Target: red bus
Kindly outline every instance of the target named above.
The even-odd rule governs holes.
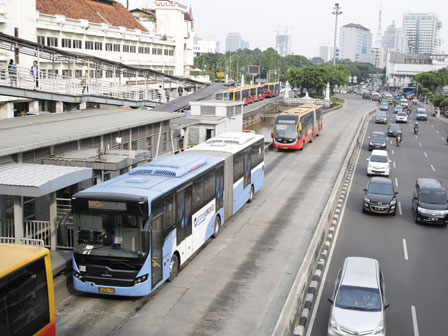
[[[279,95],[280,93],[280,83],[266,83],[265,85],[264,83],[265,89],[265,93],[264,93],[266,98],[274,97]]]
[[[318,136],[322,130],[323,125],[322,118],[322,114],[323,110],[322,106],[316,105],[303,105],[298,107],[285,111],[277,115],[274,122],[274,127],[271,134],[273,141],[273,147],[280,149],[303,149],[306,143],[313,141],[314,137]]]

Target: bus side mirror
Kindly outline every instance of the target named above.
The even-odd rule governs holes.
[[[142,232],[142,251],[143,253],[147,253],[149,252],[150,238],[150,231],[144,230],[140,232]]]

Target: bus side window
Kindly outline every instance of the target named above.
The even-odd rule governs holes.
[[[198,177],[193,183],[193,213],[196,213],[204,205],[203,188],[203,181],[202,177]]]
[[[223,201],[224,181],[224,167],[220,166],[222,167],[217,168],[216,171],[216,210],[221,209],[223,206]]]
[[[233,181],[234,183],[238,181],[239,179],[243,177],[244,170],[243,163],[243,154],[241,153],[237,153],[239,154],[235,154],[233,160]]]
[[[204,186],[204,203],[208,203],[209,202],[216,197],[215,192],[215,173],[216,172],[212,171],[203,176]]]
[[[175,224],[174,205],[174,198],[172,194],[167,196],[166,196],[164,200],[164,221],[163,225],[165,234],[166,234],[171,231]]]

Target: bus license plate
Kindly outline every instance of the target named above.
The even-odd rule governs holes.
[[[114,288],[111,288],[99,287],[99,292],[108,293],[115,293],[115,292]]]

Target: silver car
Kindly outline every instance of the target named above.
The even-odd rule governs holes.
[[[328,299],[332,305],[330,315],[328,327],[328,336],[363,335],[386,336],[386,331],[385,309],[390,305],[386,302],[385,295],[385,288],[383,275],[377,260],[369,258],[357,257],[347,257],[337,276],[333,296]]]

